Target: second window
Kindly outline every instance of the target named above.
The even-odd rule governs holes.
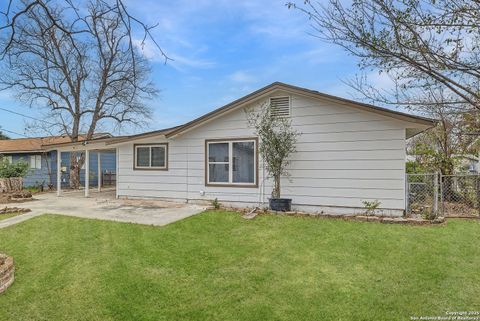
[[[257,174],[257,157],[256,152],[257,144],[255,139],[245,139],[247,140],[217,141],[206,141],[207,160],[206,173],[206,181],[207,185],[221,185],[256,186]]]
[[[135,145],[135,169],[167,169],[167,161],[168,157],[167,155],[168,151],[167,144],[156,144],[154,145]]]

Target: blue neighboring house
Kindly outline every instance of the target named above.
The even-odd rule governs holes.
[[[68,142],[70,138],[63,136],[52,136],[50,137],[26,138],[16,139],[0,140],[0,158],[6,158],[12,163],[20,161],[26,161],[29,165],[28,173],[24,179],[24,187],[43,185],[46,188],[49,184],[56,185],[57,163],[57,151],[45,149],[45,145],[48,145]],[[115,183],[116,161],[116,156],[115,151],[101,151],[100,156],[102,179],[102,185],[109,185]],[[97,186],[98,178],[98,153],[93,151],[90,154],[90,186]],[[68,187],[69,183],[69,175],[70,153],[62,152],[62,187]],[[80,174],[81,185],[85,183],[85,171],[83,167]],[[101,135],[108,137],[108,134]]]

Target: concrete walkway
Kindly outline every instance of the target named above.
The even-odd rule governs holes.
[[[0,221],[0,228],[7,227],[44,214],[54,214],[94,219],[133,223],[148,225],[162,226],[200,213],[207,208],[183,203],[178,203],[155,200],[121,200],[115,199],[115,192],[112,191],[97,193],[91,193],[91,197],[87,198],[82,197],[83,192],[64,192],[61,197],[57,197],[55,193],[38,194],[34,196],[34,200],[22,203],[0,204],[0,207],[13,207],[28,208],[32,210],[31,212],[6,219]]]

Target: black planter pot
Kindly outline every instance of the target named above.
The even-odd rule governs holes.
[[[281,211],[285,212],[287,211],[291,211],[291,207],[292,199],[284,198],[270,198],[269,201],[269,206],[271,210],[276,211]]]

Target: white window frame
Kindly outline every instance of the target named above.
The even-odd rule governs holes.
[[[30,159],[29,165],[30,169],[41,169],[42,167],[42,155],[30,155],[29,161]],[[33,167],[32,165],[33,163]]]
[[[168,143],[158,143],[156,144],[135,144],[134,147],[134,169],[141,170],[168,170]],[[164,166],[151,166],[152,159],[151,158],[151,153],[152,147],[160,147],[164,148]],[[137,155],[138,148],[149,148],[149,166],[139,166],[137,163],[138,160]]]
[[[214,140],[206,140],[206,156],[205,160],[206,164],[205,168],[205,180],[206,186],[217,186],[240,187],[258,187],[258,151],[257,147],[258,141],[256,138],[249,138],[247,139],[236,139]],[[233,182],[233,161],[232,157],[233,153],[233,143],[241,143],[244,142],[254,142],[254,182],[252,183]],[[228,162],[209,162],[209,146],[213,144],[220,144],[223,143],[228,143]],[[211,164],[229,165],[229,172],[228,174],[229,178],[228,182],[210,182],[210,177],[209,173]]]

